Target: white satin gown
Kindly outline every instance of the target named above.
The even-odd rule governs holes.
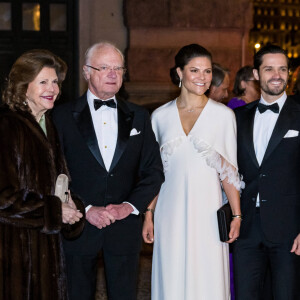
[[[209,99],[191,131],[188,135],[184,133],[179,116],[176,100],[170,102],[157,109],[152,116],[152,126],[159,144],[165,172],[165,181],[161,188],[155,210],[154,225],[154,245],[152,271],[152,289],[151,294],[152,300],[229,300],[230,296],[228,244],[220,242],[219,237],[216,212],[222,205],[222,195],[220,181],[227,177],[232,184],[239,190],[241,185],[237,170],[236,153],[236,125],[234,113],[224,105]]]

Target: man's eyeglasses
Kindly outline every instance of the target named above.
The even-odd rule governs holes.
[[[117,73],[121,74],[125,74],[126,70],[126,68],[119,66],[115,66],[113,67],[105,65],[101,66],[98,67],[98,68],[88,65],[86,65],[86,66],[91,68],[97,71],[107,73],[105,72],[115,71]]]

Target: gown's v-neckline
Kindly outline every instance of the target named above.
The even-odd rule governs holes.
[[[179,110],[177,104],[177,97],[175,100],[175,107],[177,112],[177,116],[179,121],[179,125],[185,137],[188,137],[194,129],[199,121],[199,119],[200,119],[208,104],[210,100],[209,98],[203,109],[200,113],[196,120],[191,129],[187,134],[184,130],[180,116]]]

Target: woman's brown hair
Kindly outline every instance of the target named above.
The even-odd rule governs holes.
[[[7,104],[11,110],[16,111],[14,110],[19,109],[25,111],[31,111],[26,102],[26,93],[28,88],[28,84],[33,81],[43,68],[46,67],[55,69],[56,73],[58,77],[58,83],[61,92],[61,84],[65,78],[67,70],[67,66],[65,62],[60,58],[49,51],[44,49],[35,49],[27,52],[21,55],[16,61],[13,65],[7,79],[6,86],[3,92],[2,98],[3,102]]]

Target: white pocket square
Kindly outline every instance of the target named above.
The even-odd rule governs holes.
[[[287,130],[289,131],[285,134],[284,138],[298,137],[297,136],[299,135],[299,131],[295,130]]]
[[[131,136],[139,135],[141,132],[140,130],[139,132],[134,128],[133,128],[130,133],[130,137]]]

